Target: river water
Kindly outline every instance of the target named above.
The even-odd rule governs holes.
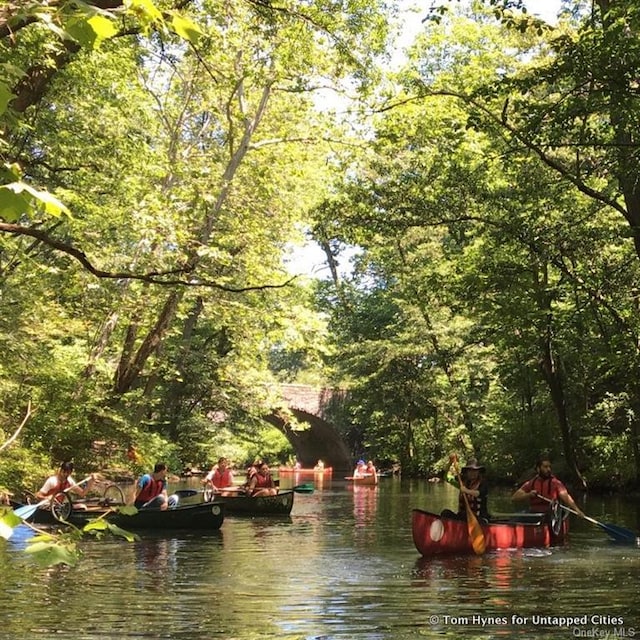
[[[23,551],[26,532],[20,526],[11,541],[0,540],[0,602],[4,603],[0,627],[1,640],[72,638],[98,640],[140,638],[185,640],[330,639],[545,638],[549,639],[640,637],[640,547],[613,545],[599,528],[574,517],[569,544],[556,548],[488,552],[483,556],[457,556],[423,560],[411,542],[411,508],[426,508],[433,511],[456,506],[456,491],[449,486],[392,478],[382,479],[378,487],[353,487],[339,478],[317,484],[314,494],[297,494],[291,516],[272,518],[227,517],[220,531],[211,533],[144,534],[138,543],[116,539],[82,541],[83,557],[76,567],[39,568]],[[590,499],[583,508],[597,519],[637,529],[636,505],[619,500]],[[494,490],[489,498],[492,512],[513,511],[507,494]]]

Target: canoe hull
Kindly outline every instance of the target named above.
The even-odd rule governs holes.
[[[294,500],[294,490],[280,491],[276,496],[267,496],[251,497],[242,495],[234,496],[217,496],[216,499],[225,505],[226,514],[246,515],[250,516],[273,515],[289,515],[292,509]]]
[[[333,471],[332,467],[325,467],[321,469],[311,468],[300,468],[298,469],[290,467],[279,467],[278,471],[279,475],[332,475]]]
[[[453,554],[474,553],[470,540],[466,521],[444,518],[439,515],[414,508],[412,515],[412,531],[414,543],[418,551],[424,556],[430,556],[442,554]],[[568,520],[564,520],[559,535],[554,535],[546,522],[540,519],[536,521],[508,522],[493,522],[482,526],[487,550],[498,549],[538,547],[546,547],[563,542],[568,532]]]
[[[142,509],[133,515],[127,515],[101,508],[82,510],[73,510],[67,520],[69,524],[79,527],[83,526],[93,519],[101,516],[107,521],[124,529],[131,530],[151,529],[158,530],[198,529],[203,530],[218,530],[224,521],[225,505],[218,501],[214,502],[180,506],[162,511],[158,509]],[[61,524],[48,509],[38,509],[29,520],[35,524],[44,524],[48,525]]]
[[[371,475],[359,476],[348,476],[344,478],[351,482],[355,485],[371,485],[369,486],[377,485],[378,481],[377,475],[369,474]]]

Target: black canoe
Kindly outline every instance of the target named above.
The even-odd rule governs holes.
[[[83,509],[73,509],[64,520],[57,519],[50,509],[38,508],[28,521],[37,524],[58,524],[66,522],[75,526],[81,527],[91,520],[101,516],[110,523],[128,530],[148,529],[161,530],[196,529],[218,530],[224,521],[225,505],[218,501],[213,502],[181,505],[166,510],[154,509],[142,509],[131,515],[127,515],[102,507]]]
[[[292,509],[294,500],[294,490],[284,490],[273,496],[264,496],[252,497],[244,495],[215,495],[216,501],[223,502],[227,514],[232,514],[252,516],[269,515],[289,515]]]

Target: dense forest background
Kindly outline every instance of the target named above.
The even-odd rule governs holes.
[[[404,473],[427,476],[445,469],[450,451],[479,456],[496,479],[514,479],[531,466],[538,451],[551,451],[557,471],[574,486],[633,488],[640,485],[640,7],[635,0],[564,1],[553,25],[527,13],[518,0],[452,1],[416,10],[417,36],[398,63],[399,12],[396,3],[379,0],[4,0],[0,13],[0,489],[33,489],[61,459],[73,458],[80,469],[123,468],[135,473],[164,458],[173,470],[229,456],[240,466],[258,454],[273,462],[291,457],[290,444],[262,418],[282,403],[275,382],[295,382],[345,390],[343,411],[336,419],[354,455],[365,455],[383,464],[400,461]],[[295,249],[310,241],[325,251],[327,270],[317,277],[296,273]],[[130,444],[141,454],[137,462],[126,457]]]

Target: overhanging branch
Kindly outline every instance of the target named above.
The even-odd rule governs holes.
[[[85,253],[72,245],[53,238],[44,231],[11,223],[0,222],[0,233],[7,233],[12,235],[32,237],[46,245],[77,260],[84,268],[98,278],[122,280],[128,279],[141,281],[156,285],[171,286],[208,287],[232,293],[241,293],[249,291],[284,288],[296,280],[297,276],[292,277],[279,284],[265,284],[236,287],[231,286],[193,276],[187,279],[174,276],[194,272],[194,266],[190,265],[170,270],[160,271],[153,271],[141,274],[127,271],[119,271],[115,272],[103,270],[93,265]]]

